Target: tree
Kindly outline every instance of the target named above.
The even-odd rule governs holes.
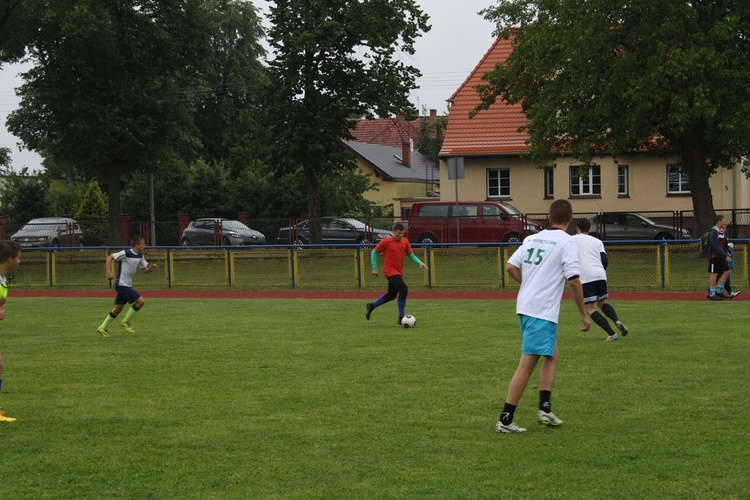
[[[84,231],[84,240],[90,245],[102,245],[106,243],[107,239],[107,205],[103,197],[103,194],[97,181],[91,181],[88,186],[80,205],[75,215],[77,220]]]
[[[499,24],[498,36],[512,37],[514,49],[506,61],[486,76],[487,84],[480,88],[484,108],[492,104],[498,97],[509,103],[521,103],[528,118],[530,156],[542,165],[563,151],[586,163],[609,152],[616,157],[638,150],[666,157],[678,157],[689,177],[696,222],[700,233],[713,224],[714,207],[708,178],[720,168],[733,168],[742,162],[743,173],[748,174],[747,158],[750,153],[750,7],[748,2],[662,0],[658,2],[612,2],[605,0],[587,0],[572,2],[517,0],[504,0],[483,12],[486,18]]]
[[[341,139],[350,139],[355,117],[380,115],[405,114],[411,109],[407,96],[409,91],[415,88],[418,70],[399,61],[396,56],[399,52],[413,54],[416,37],[430,29],[427,16],[421,12],[414,0],[367,0],[355,2],[348,0],[279,0],[270,9],[271,27],[267,36],[275,57],[270,63],[271,87],[267,103],[269,124],[267,128],[272,159],[270,164],[281,173],[301,172],[306,187],[308,212],[312,221],[311,242],[321,242],[321,178],[333,178],[333,173],[354,169],[354,164],[341,147]]]
[[[22,223],[31,219],[48,215],[48,205],[46,201],[47,184],[37,176],[29,175],[27,168],[23,168],[19,173],[7,167],[0,171],[0,175],[4,176],[5,180],[0,186],[0,214],[7,217],[15,223]]]
[[[436,117],[433,122],[428,116],[422,116],[419,120],[419,137],[415,145],[416,149],[423,155],[431,161],[438,165],[439,159],[439,155],[444,139],[444,133],[447,127],[447,117],[444,116]]]
[[[106,181],[109,197],[110,243],[119,243],[116,222],[120,214],[120,181],[132,171],[150,171],[174,154],[184,153],[197,145],[197,133],[194,125],[195,95],[200,92],[210,49],[206,18],[213,5],[202,0],[166,0],[155,3],[149,0],[115,0],[108,2],[82,2],[74,0],[61,0],[54,2],[38,2],[33,17],[32,28],[23,34],[29,58],[36,65],[23,76],[25,83],[19,88],[20,107],[8,117],[8,128],[31,150],[42,146],[58,163],[74,165],[90,178],[99,178]]]

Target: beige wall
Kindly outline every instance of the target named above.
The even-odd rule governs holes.
[[[607,211],[631,211],[635,212],[692,210],[692,198],[688,195],[667,195],[666,165],[675,161],[648,157],[644,155],[620,159],[619,165],[629,165],[629,197],[617,197],[617,167],[612,159],[600,159],[602,195],[596,198],[569,197],[569,166],[576,163],[567,159],[558,160],[554,175],[555,198],[570,198],[576,213],[593,213]],[[544,199],[544,174],[542,169],[535,168],[528,161],[515,157],[470,158],[465,157],[465,178],[457,181],[458,200],[487,200],[486,170],[497,168],[510,168],[511,197],[507,201],[525,213],[546,213],[551,199]],[[738,170],[730,171],[723,169],[710,178],[710,183],[715,209],[750,208],[750,181]],[[448,179],[447,163],[444,159],[440,161],[441,195],[440,200],[456,201],[456,181]]]
[[[377,177],[375,171],[366,163],[358,159],[357,163],[362,173],[370,176],[372,181],[378,184],[377,191],[374,190],[364,193],[364,198],[375,203],[378,206],[390,206],[394,204],[394,199],[422,197],[426,196],[426,192],[433,189],[433,184],[426,185],[424,182],[401,182],[385,181],[382,177]],[[393,213],[400,213],[400,206],[399,211]]]

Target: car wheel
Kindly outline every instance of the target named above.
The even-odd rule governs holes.
[[[503,241],[509,243],[519,243],[521,242],[521,238],[519,234],[513,232],[509,232],[504,236]]]
[[[80,240],[79,241],[78,246],[79,248],[83,248],[84,246],[84,240],[82,239]]]
[[[230,244],[230,242],[228,238],[224,237],[222,239],[222,245],[225,246],[229,246]]]
[[[364,235],[359,237],[358,237],[355,242],[357,244],[369,244],[371,243],[371,239],[368,236]]]
[[[599,237],[598,233],[594,232],[593,233],[589,233],[589,235],[598,239],[599,239]]]
[[[190,242],[189,242],[188,238],[183,238],[181,241],[181,246],[185,247],[190,246]]]
[[[300,237],[297,237],[294,242],[294,245],[299,246],[301,246],[307,244],[306,240]]]
[[[418,241],[419,243],[428,244],[433,244],[437,243],[437,239],[434,235],[428,234],[424,234],[419,236]]]
[[[674,239],[673,236],[667,233],[660,233],[656,235],[654,239],[657,240],[670,240]]]
[[[58,247],[59,245],[59,244],[58,240],[53,240],[51,243],[51,247]]]

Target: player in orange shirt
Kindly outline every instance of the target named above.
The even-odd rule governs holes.
[[[409,241],[404,237],[405,229],[402,223],[396,223],[393,227],[393,235],[385,238],[378,243],[371,253],[372,274],[377,277],[379,273],[377,266],[377,254],[384,253],[384,274],[388,281],[388,291],[373,302],[366,304],[366,319],[369,320],[373,310],[377,307],[393,300],[398,296],[398,309],[399,313],[398,324],[400,325],[405,313],[406,298],[408,293],[408,288],[403,278],[403,266],[404,256],[407,256],[423,270],[427,270],[428,266],[421,261],[413,252]]]

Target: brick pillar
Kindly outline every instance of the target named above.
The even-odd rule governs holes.
[[[182,213],[178,215],[178,243],[181,242],[182,238],[183,231],[186,229],[190,222],[190,218],[189,214]]]
[[[130,242],[129,241],[130,238],[129,233],[129,226],[130,216],[126,214],[121,214],[119,218],[119,224],[120,242],[122,246],[129,246]]]
[[[247,226],[249,226],[249,222],[250,218],[249,216],[249,212],[239,212],[238,215],[238,220]]]

